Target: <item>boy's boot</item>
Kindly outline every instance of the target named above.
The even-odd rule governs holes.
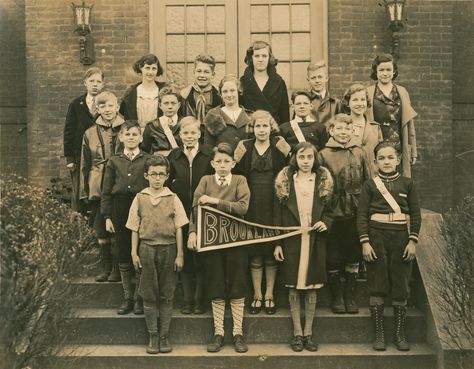
[[[109,282],[119,282],[121,281],[121,277],[119,269],[117,253],[115,242],[114,242],[110,245],[111,249],[112,267],[112,269],[107,280]]]
[[[406,314],[407,310],[406,306],[398,305],[393,305],[394,313],[394,343],[399,351],[406,351],[410,350],[409,344],[406,338],[405,332]]]
[[[159,347],[159,337],[157,332],[155,333],[149,333],[149,343],[147,348],[146,351],[149,354],[157,354],[160,352]]]
[[[331,309],[333,313],[340,314],[345,313],[346,311],[343,298],[342,284],[339,271],[334,273],[328,273],[328,283],[331,295]]]
[[[100,274],[96,277],[96,281],[99,282],[106,282],[108,279],[111,272],[112,266],[110,244],[99,244],[99,248],[101,261],[101,266],[102,270]]]
[[[120,315],[124,315],[130,313],[133,309],[133,290],[132,277],[133,271],[132,273],[133,265],[126,263],[119,263],[119,268],[122,281],[123,293],[123,301],[117,312]]]
[[[373,343],[373,349],[377,351],[383,351],[386,349],[384,331],[384,305],[382,304],[380,305],[375,305],[370,307],[371,316],[375,331],[375,339]]]
[[[360,311],[355,300],[355,294],[357,282],[357,273],[352,273],[346,272],[346,278],[344,290],[344,297],[345,309],[346,313],[352,314],[356,314]]]

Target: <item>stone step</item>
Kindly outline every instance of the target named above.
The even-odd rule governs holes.
[[[257,369],[313,369],[317,368],[338,369],[432,369],[436,367],[436,358],[434,350],[426,344],[418,344],[414,343],[408,352],[399,352],[390,344],[386,352],[374,352],[369,344],[321,344],[317,352],[304,351],[300,353],[294,353],[287,344],[251,344],[247,353],[241,354],[235,353],[231,345],[224,346],[220,352],[212,354],[206,352],[206,345],[174,345],[172,353],[166,354],[151,355],[145,354],[145,345],[87,345],[76,347],[67,347],[57,357],[43,358],[40,367],[44,369],[51,369],[59,367],[66,367],[70,369],[159,369],[209,369],[213,368],[240,369],[248,368]]]
[[[81,309],[75,319],[74,334],[71,342],[79,344],[145,344],[148,338],[144,317],[131,314],[123,316],[117,315],[115,310],[109,309]],[[369,308],[362,308],[359,314],[350,315],[346,314],[338,315],[334,314],[327,308],[317,308],[313,329],[314,335],[320,343],[368,343],[372,341],[373,337]],[[280,308],[275,315],[270,316],[261,311],[259,315],[250,315],[246,311],[244,321],[244,332],[249,343],[286,343],[292,334],[292,324],[289,309]],[[210,311],[203,315],[184,315],[175,309],[172,320],[170,340],[177,344],[205,344],[213,334],[213,321]],[[426,340],[426,326],[423,314],[415,308],[409,308],[407,319],[407,338],[413,342],[422,342]],[[391,340],[393,321],[393,312],[392,308],[386,308],[386,313],[385,325],[387,338]],[[226,309],[226,332],[231,332],[231,322],[230,311]],[[229,342],[232,337],[225,337]]]
[[[75,292],[84,296],[80,308],[113,308],[121,305],[122,291],[121,283],[116,283],[104,282],[106,283],[95,282],[94,277],[86,277],[75,280],[72,284],[74,286]],[[369,295],[366,280],[358,280],[356,295],[356,300],[359,306],[368,306]],[[287,289],[283,287],[275,289],[275,298],[277,306],[284,307],[288,307]],[[328,307],[330,302],[328,287],[324,287],[318,291],[318,306]],[[175,295],[175,307],[181,306],[182,302],[182,292],[180,284],[178,284]],[[248,299],[248,303],[251,299],[251,298]]]

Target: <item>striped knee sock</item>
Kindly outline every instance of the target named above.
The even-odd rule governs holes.
[[[215,335],[219,335],[224,336],[224,319],[225,305],[225,301],[222,299],[214,299],[216,300],[212,300],[212,308],[214,324],[214,330]]]
[[[239,298],[241,299],[231,299],[231,308],[233,323],[233,336],[238,335],[243,335],[243,330],[242,326],[244,310],[244,303],[245,299],[243,298]]]
[[[293,323],[294,336],[301,336],[303,332],[302,333],[301,320],[301,315],[300,296],[299,292],[294,288],[289,288],[289,299],[290,311]]]

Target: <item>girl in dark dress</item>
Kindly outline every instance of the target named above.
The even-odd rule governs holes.
[[[237,171],[246,177],[252,194],[246,219],[253,222],[266,225],[273,225],[273,216],[274,180],[277,173],[286,165],[288,156],[290,152],[290,145],[281,137],[272,136],[278,132],[278,126],[270,113],[262,110],[257,110],[250,119],[248,130],[254,137],[248,140],[240,141],[233,156],[238,164]],[[273,292],[277,270],[276,262],[273,256],[273,244],[269,243],[255,244],[249,250],[250,264],[254,295],[250,308],[250,314],[258,314],[264,304],[266,314],[274,314],[276,310],[273,296]],[[266,292],[263,300],[262,285],[264,265],[265,267]]]
[[[259,109],[269,111],[279,125],[290,120],[289,113],[289,101],[287,89],[285,82],[280,75],[276,72],[277,59],[274,58],[270,44],[264,41],[255,41],[247,51],[244,61],[249,66],[245,69],[244,74],[241,78],[241,83],[243,92],[242,99],[242,105],[247,109],[253,112]]]

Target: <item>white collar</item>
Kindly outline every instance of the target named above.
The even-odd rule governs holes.
[[[140,150],[137,146],[137,148],[132,151],[131,151],[126,148],[124,148],[124,152],[125,156],[129,157],[130,158],[131,156],[132,161],[140,152]]]
[[[176,113],[173,117],[169,118],[164,115],[159,118],[159,119],[162,124],[162,125],[166,125],[169,127],[173,127],[177,124],[178,120],[178,116]],[[172,122],[172,124],[170,124],[170,123],[170,118]]]
[[[229,186],[231,182],[232,177],[232,173],[231,173],[225,177],[225,181],[227,186]],[[214,176],[215,178],[215,180],[218,185],[220,185],[220,181],[218,180],[221,178],[216,172]]]
[[[315,122],[315,120],[310,116],[312,115],[308,115],[304,118],[306,118],[305,122],[309,123],[310,122]],[[294,121],[296,121],[298,123],[303,122],[303,119],[301,117],[297,116],[295,116]]]
[[[168,196],[173,195],[173,192],[167,187],[163,187],[161,191],[157,194],[151,192],[150,187],[146,187],[148,188],[143,189],[140,193],[146,194],[151,196],[155,198]]]

